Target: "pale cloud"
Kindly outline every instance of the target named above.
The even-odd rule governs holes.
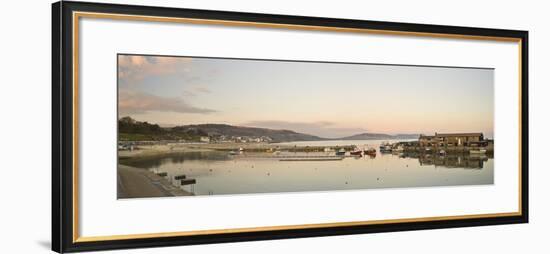
[[[184,90],[183,95],[184,96],[196,96],[199,94],[208,94],[212,92],[207,86],[201,85],[193,85],[188,89]]]
[[[180,98],[174,97],[165,97],[142,92],[121,90],[119,93],[119,100],[118,104],[120,113],[123,114],[133,113],[134,114],[154,111],[163,112],[191,113],[196,114],[206,114],[216,112],[215,110],[195,107],[190,105]]]
[[[126,55],[118,55],[118,75],[121,80],[126,81],[140,81],[147,77],[156,76],[160,76],[185,72],[186,70],[185,65],[191,62],[192,58],[174,57],[154,57],[148,56]]]
[[[363,128],[342,128],[337,126],[337,124],[329,121],[305,122],[276,121],[252,121],[241,124],[244,126],[265,128],[276,129],[281,129],[290,130],[302,133],[314,135],[327,138],[340,138],[367,132],[367,130]]]
[[[198,86],[194,87],[195,91],[203,93],[210,93],[211,91],[208,87],[204,86]]]

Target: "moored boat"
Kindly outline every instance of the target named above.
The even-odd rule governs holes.
[[[376,155],[376,149],[374,148],[369,148],[365,150],[364,149],[364,154],[370,155],[373,156],[371,155]]]
[[[379,147],[380,152],[382,153],[391,152],[392,150],[391,144],[388,142],[382,142]]]
[[[477,150],[471,150],[469,151],[471,155],[472,154],[485,154],[486,152],[486,150],[484,149],[479,149]]]
[[[344,156],[346,152],[345,149],[341,148],[340,150],[336,151],[336,155],[339,156]]]
[[[359,150],[355,150],[357,151],[352,151],[351,150],[350,155],[361,156],[363,155],[363,151]]]
[[[398,153],[403,151],[404,149],[404,147],[400,145],[398,146],[393,148],[392,151],[392,152],[396,152]]]

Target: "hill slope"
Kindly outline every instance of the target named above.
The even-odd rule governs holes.
[[[173,127],[161,127],[157,124],[137,121],[129,117],[124,117],[119,120],[118,127],[120,141],[170,140],[177,140],[200,141],[201,137],[207,136],[219,138],[225,136],[226,140],[234,140],[238,137],[251,139],[268,137],[267,141],[276,142],[309,141],[336,140],[364,140],[385,139],[389,140],[394,139],[414,139],[418,138],[419,134],[399,134],[393,135],[378,133],[364,133],[341,138],[330,139],[288,130],[279,130],[263,128],[236,126],[224,124],[203,124],[185,125]]]
[[[371,140],[390,139],[417,139],[419,136],[419,134],[398,134],[394,135],[377,133],[361,133],[363,134],[359,134],[346,137],[342,138],[342,140]]]
[[[178,133],[178,132],[191,133],[195,132],[202,133],[206,133],[210,136],[220,136],[222,135],[232,137],[267,137],[271,138],[273,142],[307,141],[327,140],[317,136],[300,133],[289,130],[276,130],[263,128],[247,127],[235,126],[224,124],[199,124],[197,125],[189,125],[179,126],[171,128],[172,131]]]

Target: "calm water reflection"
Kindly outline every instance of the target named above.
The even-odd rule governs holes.
[[[199,195],[257,193],[280,192],[315,191],[380,188],[414,187],[493,184],[494,159],[487,156],[453,155],[446,156],[419,154],[382,154],[378,152],[375,157],[347,157],[342,160],[332,161],[281,161],[276,158],[269,158],[267,153],[245,153],[241,155],[233,156],[225,152],[189,152],[179,154],[143,159],[134,159],[120,162],[128,165],[147,169],[156,172],[165,172],[174,185],[180,185],[180,181],[173,178],[182,174],[189,178],[196,179],[196,184],[180,186],[184,189]],[[360,147],[367,146],[377,147],[380,141],[329,141],[330,142],[295,142],[299,145],[334,145],[334,142],[339,142],[343,145],[355,144]],[[281,153],[280,155],[304,156],[325,155],[324,153],[295,153],[289,154]]]

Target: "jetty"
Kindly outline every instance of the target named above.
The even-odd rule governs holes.
[[[251,154],[242,154],[233,156],[234,159],[240,159],[238,158],[247,159],[272,159],[282,161],[337,161],[342,160],[345,158],[357,158],[362,156],[360,155],[354,155],[350,154],[342,155],[335,155],[334,153],[330,154],[307,154],[301,153],[297,155],[291,154],[280,155],[261,153],[253,153]]]
[[[280,158],[279,161],[339,161],[344,159],[346,157],[344,156],[307,156],[303,157],[299,156],[288,156],[290,157]]]
[[[124,165],[118,163],[117,172],[117,198],[124,198],[163,197],[172,196],[191,196],[193,194],[173,185],[169,180],[164,177],[154,173],[148,170]]]

